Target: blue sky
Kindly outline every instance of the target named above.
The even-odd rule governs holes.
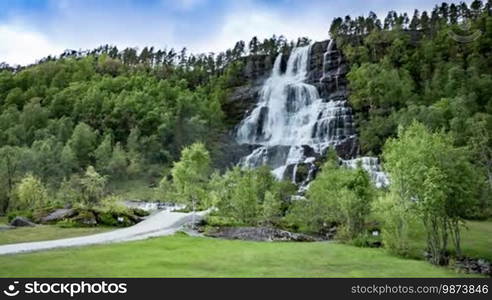
[[[388,10],[413,13],[414,7],[420,10],[429,9],[443,1],[427,0],[251,0],[240,1],[228,0],[51,0],[0,0],[0,62],[5,61],[11,64],[27,64],[50,54],[58,54],[66,49],[89,49],[108,43],[122,47],[133,46],[141,48],[148,45],[160,48],[181,48],[185,45],[191,52],[217,52],[233,46],[236,41],[242,39],[248,41],[255,35],[261,38],[282,34],[292,40],[300,36],[308,36],[316,41],[328,38],[328,29],[332,19],[338,16],[353,15],[367,15],[371,10],[384,17]]]

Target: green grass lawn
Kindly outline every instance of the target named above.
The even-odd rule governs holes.
[[[86,276],[103,277],[252,277],[256,276],[267,277],[462,277],[467,275],[457,273],[450,269],[433,266],[423,261],[403,259],[389,255],[383,249],[361,248],[329,242],[304,243],[260,242],[233,241],[208,238],[191,237],[179,235],[119,244],[91,246],[80,248],[62,249],[26,254],[0,256],[0,277],[82,277]]]
[[[467,222],[468,230],[464,230],[462,233],[462,249],[464,253],[469,256],[476,257],[484,258],[492,262],[492,220],[487,221],[471,221]]]
[[[100,227],[78,228],[61,228],[55,225],[39,225],[35,227],[25,227],[8,230],[0,231],[0,245],[25,242],[36,241],[49,240],[73,237],[94,234],[110,230],[114,230],[114,228]]]
[[[462,238],[461,245],[463,254],[470,257],[475,257],[484,258],[492,262],[492,219],[487,221],[466,221],[466,228],[463,228],[461,234]],[[417,257],[421,257],[426,245],[424,228],[423,227],[418,230],[418,233],[413,238],[413,242],[414,246],[412,250],[412,256]]]

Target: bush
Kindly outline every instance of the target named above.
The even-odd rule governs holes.
[[[381,234],[384,247],[392,253],[401,256],[406,257],[410,256],[413,247],[412,242],[412,236],[417,233],[415,228],[417,228],[417,219],[410,209],[411,203],[405,203],[401,201],[391,193],[390,193],[378,199],[374,204],[374,210],[382,226]]]
[[[99,225],[114,226],[119,226],[121,225],[117,218],[112,213],[108,212],[101,212],[97,213],[97,220]]]
[[[48,199],[48,193],[42,182],[37,178],[30,174],[25,177],[22,180],[17,186],[16,191],[16,196],[15,207],[20,210],[25,209],[31,209],[37,207],[41,207],[45,205]]]
[[[114,214],[130,214],[131,210],[123,204],[121,203],[119,198],[116,196],[112,195],[104,197],[96,208],[97,208],[98,211],[107,212]]]
[[[209,214],[205,219],[205,224],[208,226],[216,226],[220,227],[233,226],[237,226],[242,225],[233,218],[224,216]]]
[[[358,247],[380,247],[381,245],[381,237],[379,236],[374,236],[370,233],[366,232],[358,235],[350,241],[350,245],[351,244]]]
[[[60,221],[59,220],[56,225],[61,228],[73,228],[80,227],[80,225],[78,223],[71,219],[65,219]]]
[[[20,217],[25,217],[32,220],[33,214],[32,210],[18,210],[16,211],[12,211],[7,214],[7,219],[9,223],[15,218],[19,216]]]
[[[313,232],[320,233],[329,225],[335,223],[342,225],[344,229],[338,236],[344,240],[350,240],[364,232],[364,225],[371,209],[371,203],[374,197],[374,188],[366,171],[360,167],[355,170],[339,166],[335,152],[329,151],[327,162],[323,165],[322,170],[311,184],[307,194],[307,200],[303,200],[295,201],[293,206],[290,211],[288,219],[292,225],[296,226],[302,230],[307,230]]]
[[[279,223],[280,219],[285,213],[285,207],[290,197],[295,190],[293,184],[289,182],[279,182],[273,176],[270,169],[266,167],[262,167],[257,169],[243,169],[236,167],[221,176],[217,174],[213,175],[209,185],[210,193],[210,203],[218,209],[217,214],[224,217],[235,220],[234,223],[253,226],[260,224],[267,224],[274,225]]]

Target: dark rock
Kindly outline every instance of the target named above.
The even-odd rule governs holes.
[[[73,221],[81,225],[86,226],[93,226],[97,225],[97,220],[95,214],[91,211],[80,211],[79,214],[72,218]]]
[[[346,139],[342,142],[341,143],[336,145],[335,149],[339,157],[346,160],[347,159],[351,159],[356,157],[359,151],[359,147],[358,140],[356,137],[351,137]]]
[[[234,166],[239,162],[241,158],[247,155],[259,146],[254,145],[240,144],[237,143],[232,135],[233,134],[226,134],[220,138],[220,144],[221,146],[214,150],[214,156],[213,167],[221,170],[225,170]]]
[[[492,276],[492,264],[484,259],[479,259],[467,257],[463,257],[456,260],[455,266],[456,268],[464,271],[468,273],[482,274],[483,275]]]
[[[258,82],[251,82],[233,89],[226,102],[223,106],[223,108],[229,120],[233,121],[233,125],[238,124],[247,114],[254,106],[258,100],[263,81]]]
[[[240,58],[240,60],[244,66],[242,74],[240,76],[246,80],[251,82],[252,81],[269,76],[272,69],[273,65],[274,58],[268,55],[252,55]]]
[[[61,209],[58,209],[54,211],[48,215],[40,219],[41,223],[48,223],[57,222],[62,220],[66,218],[70,218],[76,214],[76,210],[69,208],[65,208]]]
[[[14,218],[10,223],[11,226],[20,227],[34,227],[36,224],[29,220],[28,218],[20,216],[18,216]]]
[[[327,226],[321,230],[321,235],[328,240],[330,240],[334,239],[337,233],[337,226],[333,224],[329,225],[331,226]]]
[[[302,184],[310,181],[315,174],[317,167],[312,163],[301,163],[297,164],[291,164],[287,166],[284,172],[283,178],[288,179],[297,184]]]
[[[274,228],[266,227],[223,227],[219,228],[212,232],[206,233],[207,236],[229,239],[249,240],[254,241],[289,241],[310,242],[318,240],[314,237],[303,234],[294,233]]]

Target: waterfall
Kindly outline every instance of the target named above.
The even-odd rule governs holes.
[[[389,179],[386,173],[382,171],[381,166],[377,157],[360,157],[355,159],[347,160],[342,160],[342,165],[351,168],[356,168],[360,165],[363,169],[367,171],[371,178],[377,188],[385,187],[389,185]]]
[[[247,167],[255,167],[266,164],[273,168],[273,173],[279,178],[284,178],[288,167],[293,166],[292,173],[287,175],[294,181],[298,164],[313,164],[316,157],[323,155],[327,148],[335,145],[344,139],[353,135],[352,116],[351,110],[345,101],[329,101],[320,97],[317,88],[313,85],[306,83],[310,50],[310,46],[294,48],[288,59],[285,73],[281,71],[282,54],[277,55],[271,75],[266,81],[260,93],[260,99],[257,105],[252,111],[238,126],[236,136],[238,143],[253,145],[257,147],[250,154],[242,159],[240,164]]]
[[[320,83],[323,83],[324,80],[330,76],[327,75],[328,71],[328,70],[332,63],[331,56],[331,55],[333,51],[334,41],[332,38],[330,41],[329,39],[328,45],[326,51],[323,56],[323,69],[322,76],[320,79]]]
[[[307,183],[314,178],[316,168],[314,162],[319,158],[324,155],[329,147],[335,147],[350,138],[356,137],[352,119],[352,112],[347,100],[345,89],[340,90],[338,77],[342,76],[342,60],[340,52],[334,49],[334,41],[330,40],[323,56],[322,75],[320,81],[320,86],[335,82],[335,90],[326,98],[320,97],[317,86],[307,83],[309,72],[309,62],[311,50],[311,46],[299,47],[293,49],[287,61],[285,72],[282,71],[283,53],[276,57],[271,75],[265,82],[261,90],[259,100],[256,106],[238,126],[236,130],[236,139],[239,144],[246,144],[251,146],[253,150],[250,154],[242,158],[240,162],[241,166],[254,168],[263,165],[269,165],[273,170],[273,174],[279,179],[289,179],[298,184],[303,188],[307,188]],[[386,175],[382,172],[377,159],[368,157],[341,161],[344,166],[355,168],[361,162],[363,168],[369,172],[377,186],[386,186],[388,182]],[[307,170],[305,178],[299,183],[296,177],[301,165]]]

